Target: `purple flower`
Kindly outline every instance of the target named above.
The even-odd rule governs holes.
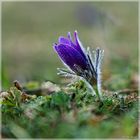
[[[101,76],[100,75],[101,71],[100,66],[101,66],[101,62],[103,55],[104,51],[98,48],[97,48],[95,52],[93,50],[91,53],[89,46],[86,50],[83,46],[79,39],[77,31],[75,31],[74,34],[74,39],[73,41],[70,33],[69,31],[67,37],[60,36],[58,40],[58,43],[55,43],[53,47],[63,63],[68,69],[69,70],[63,69],[58,69],[60,75],[74,77],[81,77],[87,84],[90,89],[92,89],[91,86],[91,85],[95,85],[94,88],[95,86],[97,93],[96,93],[98,96],[100,100],[101,98],[101,79],[100,81]]]
[[[70,32],[68,33],[67,37],[60,36],[58,40],[58,43],[55,43],[53,47],[55,47],[54,48],[61,60],[68,69],[69,70],[59,69],[60,75],[70,76],[72,77],[77,76],[81,77],[87,81],[91,85],[97,85],[97,88],[99,92],[101,86],[100,77],[100,68],[101,62],[103,55],[103,50],[97,48],[95,52],[91,52],[89,46],[86,50],[83,46],[79,39],[77,31],[75,31],[74,34],[74,42],[72,39]],[[92,54],[94,53],[94,55]]]
[[[75,32],[75,42],[72,41],[70,33],[68,33],[68,37],[67,38],[63,37],[59,37],[58,44],[55,44],[54,47],[59,56],[62,61],[63,62],[73,71],[76,73],[78,74],[76,75],[81,75],[81,72],[79,71],[79,67],[81,71],[83,71],[87,69],[88,69],[88,67],[86,57],[81,47],[80,42],[78,38],[77,32]]]

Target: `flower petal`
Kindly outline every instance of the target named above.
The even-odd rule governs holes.
[[[68,38],[61,36],[60,36],[58,40],[59,44],[70,45],[71,45],[70,40]]]
[[[76,47],[77,46],[73,43],[69,33],[68,34],[68,38],[61,36],[60,35],[58,42],[60,43],[58,44],[68,45],[72,47]]]
[[[75,69],[75,65],[79,66],[80,68],[84,70],[85,69],[87,68],[87,64],[85,59],[83,57],[75,48],[68,46],[67,46],[63,44],[58,44],[60,45],[55,45],[54,48],[58,54],[62,61],[63,62],[70,67],[73,71],[78,71]]]
[[[67,35],[70,40],[72,40],[71,33],[69,31]]]
[[[76,50],[78,50],[82,56],[86,59],[86,57],[85,52],[86,52],[78,36],[78,32],[76,31],[75,30],[74,34],[76,46]]]

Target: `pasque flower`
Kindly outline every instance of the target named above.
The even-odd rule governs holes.
[[[96,87],[96,93],[101,100],[101,87],[100,72],[100,68],[101,62],[103,55],[103,50],[97,48],[95,52],[91,52],[89,46],[86,50],[83,46],[79,39],[77,31],[75,31],[74,34],[74,39],[73,41],[70,33],[69,31],[67,37],[60,36],[58,40],[58,43],[55,43],[53,46],[58,55],[63,63],[68,69],[69,70],[61,69],[57,69],[59,70],[59,74],[61,75],[73,77],[79,77],[81,78],[92,86],[93,86],[95,90]]]

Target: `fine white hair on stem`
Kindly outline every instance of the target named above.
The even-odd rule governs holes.
[[[80,80],[84,82],[86,84],[89,95],[90,94],[93,96],[97,95],[96,94],[95,90],[94,89],[88,81],[84,78],[80,76],[76,76],[75,79],[76,77],[75,81]]]
[[[94,96],[96,95],[96,92],[95,91],[89,82],[87,82],[87,80],[82,77],[79,77],[80,80],[84,81],[84,83],[85,83],[90,94]]]
[[[81,80],[86,84],[87,88],[87,89],[91,95],[92,94],[94,97],[96,94],[96,93],[92,86],[88,83],[90,82],[86,82],[88,81],[84,78],[75,74],[74,72],[69,72],[71,71],[64,69],[58,68],[56,69],[60,72],[56,73],[61,76],[66,77],[72,78],[72,83],[68,84],[69,87],[73,82],[80,80]]]
[[[101,62],[103,57],[104,51],[105,50],[101,50],[98,48],[97,47],[95,57],[95,61],[97,76],[97,87],[99,95],[100,97],[101,95]]]
[[[74,74],[76,73],[71,70],[61,68],[57,68],[58,71],[64,73],[62,72],[73,74]]]
[[[92,56],[90,50],[89,46],[87,49],[87,58],[90,70],[91,70],[92,76],[96,79],[97,74],[96,73],[94,64]]]

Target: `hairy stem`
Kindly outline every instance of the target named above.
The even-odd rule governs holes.
[[[101,91],[101,89],[97,86],[99,85],[94,85],[93,87],[100,102],[103,102]]]

